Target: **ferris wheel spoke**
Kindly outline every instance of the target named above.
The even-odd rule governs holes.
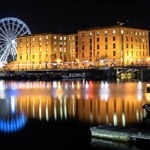
[[[2,23],[7,34],[7,30],[8,30],[5,24],[4,23],[3,21]]]
[[[6,46],[1,46],[0,49],[0,55],[4,50],[5,48],[6,50]]]
[[[0,36],[4,38],[2,39],[6,39],[6,37],[0,33]]]
[[[9,31],[10,29],[10,22],[9,21],[11,20],[7,20],[8,25],[7,23],[8,27]]]
[[[4,43],[5,44],[1,44],[0,47],[0,53],[1,51],[5,46],[6,48],[6,44]]]
[[[28,33],[28,31],[25,32],[20,35],[21,36],[22,36]]]
[[[1,27],[0,29],[3,34],[3,36],[6,36],[6,32],[4,32],[4,29],[3,31]]]
[[[12,54],[14,55],[18,54],[16,52],[16,48],[13,44],[12,49]]]
[[[6,39],[0,37],[0,41],[5,41],[6,43]]]
[[[12,28],[13,32],[15,30],[14,26],[15,28],[15,20],[12,20]]]
[[[7,50],[8,48],[7,53],[5,53],[4,61],[6,62],[8,57],[10,53],[10,49],[8,47]]]
[[[17,26],[15,30],[15,37],[17,35],[19,27],[18,23]]]
[[[0,61],[4,61],[8,59],[7,58],[6,56],[9,54],[9,50],[8,47],[7,46],[5,50],[4,51],[4,52],[0,58]],[[8,51],[6,50],[8,49]]]
[[[23,31],[24,27],[24,25],[18,32],[16,35],[16,36],[20,35],[21,31]]]

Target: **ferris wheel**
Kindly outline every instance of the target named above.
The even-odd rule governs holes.
[[[4,18],[0,19],[0,63],[7,64],[7,63],[12,61],[16,59],[17,55],[17,36],[22,36],[27,34],[31,34],[31,32],[27,25],[22,21],[16,18],[12,17],[6,17],[8,18]]]

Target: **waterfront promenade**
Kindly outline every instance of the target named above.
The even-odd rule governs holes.
[[[55,69],[37,70],[21,70],[17,71],[3,70],[0,72],[0,79],[9,80],[51,80],[56,79],[60,80],[64,74],[67,75],[70,73],[84,73],[86,79],[93,79],[110,80],[108,79],[114,80],[117,78],[134,78],[142,80],[149,80],[150,78],[150,67],[148,66],[126,66],[124,67],[102,67],[96,68],[78,69]]]

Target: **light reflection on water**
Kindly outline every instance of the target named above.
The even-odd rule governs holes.
[[[40,120],[44,120],[48,121],[53,120],[58,121],[62,120],[66,120],[70,118],[77,120],[82,123],[86,123],[91,125],[104,124],[111,124],[115,126],[121,125],[122,126],[126,126],[132,124],[137,124],[142,122],[145,115],[145,113],[142,107],[143,104],[150,101],[150,94],[145,92],[146,83],[138,82],[123,82],[125,83],[117,82],[115,83],[111,82],[97,81],[75,80],[68,81],[59,81],[47,82],[43,81],[29,82],[21,82],[9,81],[11,82],[0,81],[0,118],[4,120],[12,120],[18,117],[11,117],[14,116],[20,116],[24,113],[27,118],[35,118]]]

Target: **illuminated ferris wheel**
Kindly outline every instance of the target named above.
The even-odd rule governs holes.
[[[27,25],[22,21],[16,18],[10,17],[6,17],[8,18],[4,18],[0,19],[0,63],[6,64],[11,61],[16,60],[17,54],[16,47],[17,49],[17,36],[22,36],[27,34],[31,34],[31,32]]]

